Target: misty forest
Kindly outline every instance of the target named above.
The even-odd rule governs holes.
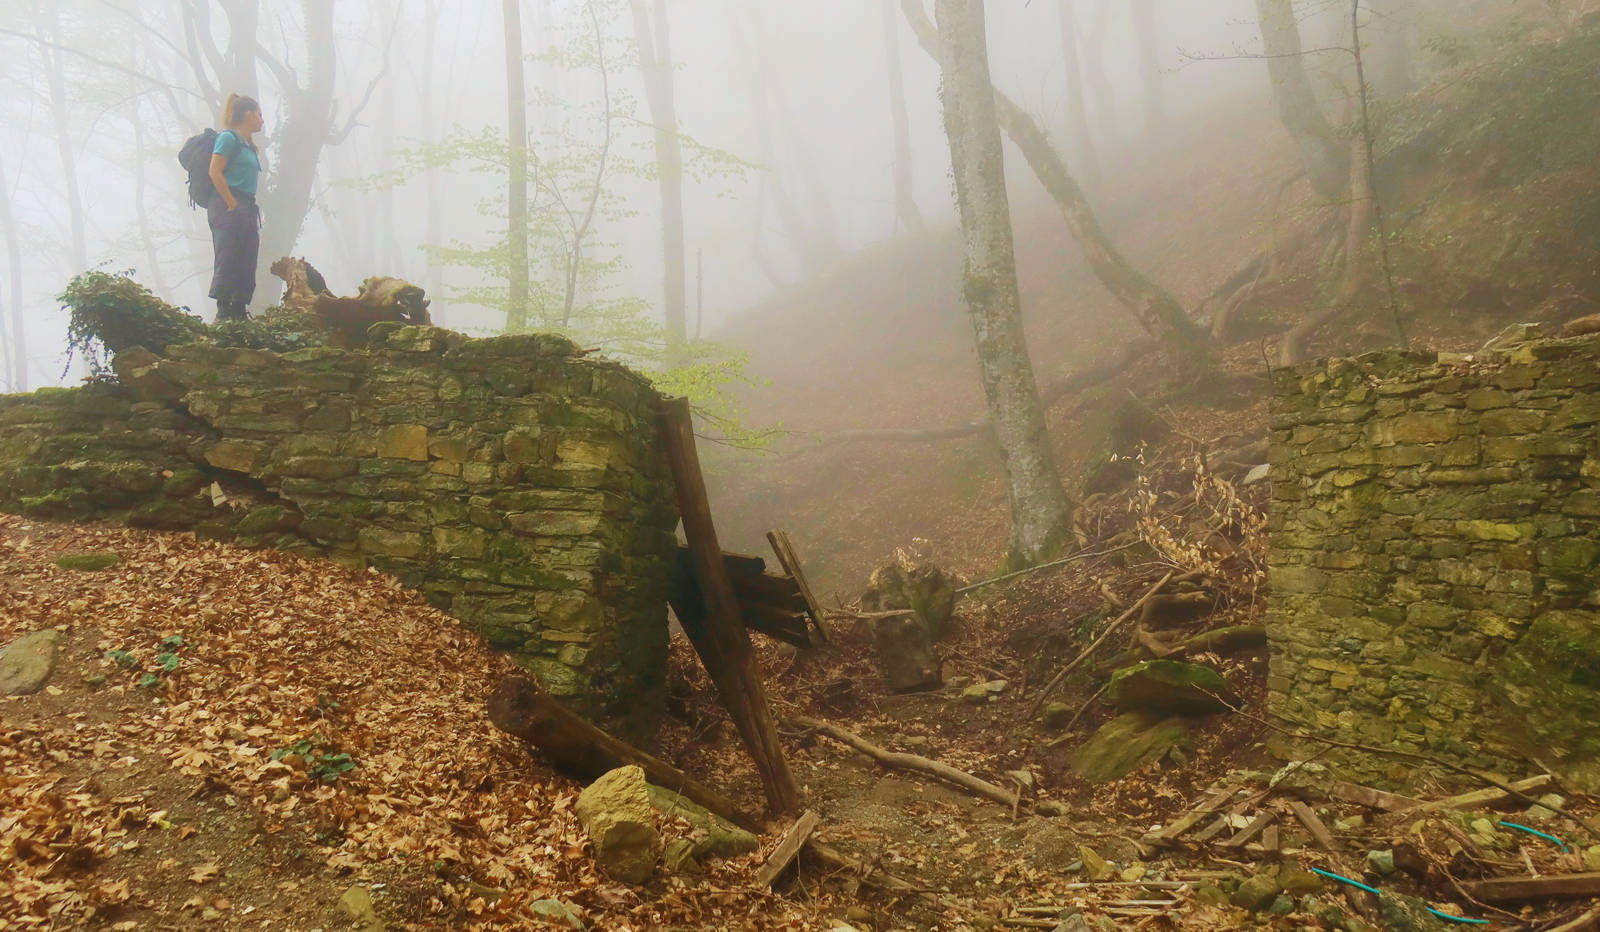
[[[0,930],[113,929],[1023,930],[1600,930],[1600,5],[1579,0],[7,0],[0,16]]]

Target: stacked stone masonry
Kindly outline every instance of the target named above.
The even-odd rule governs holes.
[[[644,378],[614,363],[585,357],[568,340],[543,334],[472,340],[441,329],[379,324],[370,347],[357,351],[317,347],[284,354],[199,344],[170,348],[164,359],[136,350],[117,358],[119,383],[0,397],[0,509],[47,517],[112,518],[137,526],[195,530],[207,536],[316,554],[389,572],[511,654],[556,694],[627,732],[647,731],[662,707],[666,642],[666,587],[675,545],[676,505],[654,425],[657,394]]]
[[[1600,337],[1529,341],[1469,356],[1389,353],[1326,361],[1276,372],[1271,442],[1270,704],[1274,712],[1317,734],[1350,742],[1407,749],[1508,775],[1555,767],[1577,788],[1600,790],[1600,403]],[[1354,779],[1413,787],[1431,768],[1416,761],[1288,744],[1281,751],[1336,760]]]

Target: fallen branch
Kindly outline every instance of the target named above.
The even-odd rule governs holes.
[[[1096,640],[1075,659],[1055,675],[1042,689],[1028,710],[1025,717],[1030,719],[1034,717],[1050,692],[1068,675],[1090,657],[1120,626],[1140,612],[1145,602],[1157,593],[1172,577],[1174,573],[1168,572],[1143,596],[1107,627]]]
[[[1063,729],[1063,733],[1071,733],[1072,729],[1094,704],[1107,690],[1110,686],[1109,681],[1088,698],[1079,708]]]
[[[850,858],[831,846],[810,838],[804,845],[804,850],[825,866],[852,873],[863,883],[878,887],[886,891],[904,894],[921,892],[919,888],[891,874],[871,868]]]
[[[1018,796],[980,778],[937,761],[914,754],[888,751],[869,742],[854,733],[835,725],[798,715],[790,715],[785,718],[786,726],[820,733],[865,754],[884,766],[925,773],[967,790],[975,795],[995,801],[1009,807],[1016,805]]]

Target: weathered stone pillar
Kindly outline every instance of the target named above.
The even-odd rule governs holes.
[[[1271,710],[1307,730],[1348,741],[1421,751],[1469,766],[1514,773],[1554,767],[1578,788],[1600,790],[1600,458],[1600,337],[1526,342],[1475,356],[1388,353],[1319,362],[1276,372],[1271,444],[1272,494],[1269,620]],[[1408,786],[1429,771],[1415,761],[1337,752],[1332,757],[1352,778]]]

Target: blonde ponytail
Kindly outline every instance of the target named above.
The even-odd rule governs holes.
[[[240,95],[236,93],[230,93],[226,99],[222,114],[222,129],[232,129],[245,115],[260,111],[260,105],[254,98]]]

